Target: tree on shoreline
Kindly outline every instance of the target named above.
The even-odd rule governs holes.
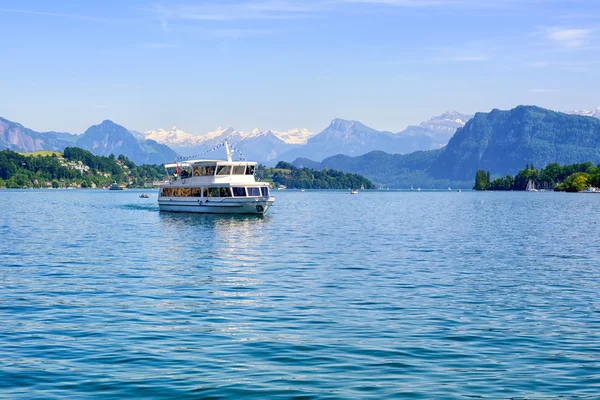
[[[531,180],[539,188],[559,191],[578,192],[583,191],[590,187],[600,187],[600,164],[596,168],[590,161],[578,164],[574,164],[562,166],[556,163],[552,163],[538,171],[531,165],[527,164],[525,169],[518,172],[514,177],[510,175],[503,177],[496,178],[487,185],[486,189],[499,191],[504,190],[508,190],[521,191],[526,189],[527,183]],[[478,178],[481,183],[482,181],[481,169],[476,176],[475,186],[477,186]]]
[[[475,184],[473,188],[475,190],[487,190],[490,185],[490,173],[488,170],[487,172],[483,170],[479,170],[476,172],[475,183]]]

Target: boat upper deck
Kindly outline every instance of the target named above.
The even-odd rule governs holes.
[[[192,186],[213,184],[252,184],[263,185],[263,183],[256,183],[254,175],[257,162],[243,161],[205,160],[190,160],[179,163],[166,164],[165,167],[170,177],[173,178],[169,184],[180,186]]]

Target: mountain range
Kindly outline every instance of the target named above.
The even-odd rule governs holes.
[[[7,148],[15,151],[30,152],[43,150],[60,151],[68,146],[74,145],[76,138],[75,136],[67,133],[51,132],[37,132],[27,128],[20,124],[0,117],[0,147]]]
[[[56,132],[37,132],[12,121],[0,117],[0,147],[19,152],[30,152],[42,150],[63,151],[65,147],[74,146],[88,150],[97,155],[107,156],[111,154],[117,155],[124,154],[136,164],[159,164],[173,161],[177,154],[167,146],[160,144],[155,141],[143,139],[139,140],[127,129],[109,120],[105,120],[101,124],[90,127],[81,135]]]
[[[600,119],[600,107],[599,107],[594,110],[579,110],[567,112],[567,114],[571,114],[583,116],[589,116],[593,117],[598,118]]]
[[[488,113],[478,113],[456,132],[445,148],[429,151],[420,151],[404,155],[375,151],[356,157],[337,155],[318,162],[303,158],[296,159],[293,163],[296,167],[327,168],[362,174],[380,185],[406,188],[412,185],[425,188],[470,187],[478,169],[488,170],[495,176],[515,174],[527,164],[542,167],[554,161],[563,165],[590,161],[595,164],[600,163],[600,120],[592,117],[562,113],[533,106],[519,106],[511,110],[503,111],[495,109]]]
[[[332,155],[341,154],[351,156],[357,156],[375,150],[382,150],[390,153],[405,154],[421,150],[431,150],[443,147],[458,128],[463,126],[470,119],[469,115],[461,114],[455,111],[448,111],[440,116],[432,118],[428,121],[424,122],[417,126],[410,126],[401,132],[395,133],[387,131],[379,131],[365,125],[358,121],[351,121],[340,119],[334,119],[326,129],[309,139],[305,145],[288,151],[280,156],[283,161],[292,161],[298,158],[309,158],[316,161],[320,161]]]
[[[118,156],[120,154],[125,155],[135,163],[139,165],[144,164],[160,164],[173,161],[177,157],[177,153],[167,146],[150,139],[142,140],[138,140],[128,129],[109,120],[105,120],[100,124],[92,126],[76,139],[75,146],[91,151],[94,155],[107,156],[111,154]]]
[[[147,131],[141,134],[146,139],[151,139],[169,146],[183,156],[192,156],[204,153],[226,139],[240,150],[245,157],[266,165],[273,165],[279,160],[292,161],[299,157],[309,157],[318,161],[335,154],[358,155],[374,150],[383,150],[398,153],[408,153],[414,151],[440,148],[446,144],[457,128],[463,126],[470,116],[453,111],[449,111],[438,117],[435,117],[417,126],[410,126],[402,132],[395,133],[375,130],[357,121],[351,121],[337,118],[333,120],[327,128],[315,135],[306,129],[298,128],[283,132],[271,130],[238,131],[231,127],[226,129],[220,128],[214,131],[198,135],[191,134],[173,127],[171,130],[159,129]]]
[[[225,129],[220,128],[202,135],[196,135],[188,133],[174,127],[170,130],[159,129],[142,132],[144,139],[151,139],[168,146],[184,157],[189,157],[204,153],[225,140],[239,149],[244,157],[265,164],[272,164],[277,162],[280,155],[286,151],[305,144],[308,138],[314,135],[309,130],[298,128],[283,132],[270,130],[263,130],[255,129],[251,131],[239,131],[231,127]]]
[[[316,168],[329,168],[362,174],[377,183],[398,187],[406,187],[408,183],[425,187],[472,180],[477,169],[489,170],[495,175],[514,174],[528,162],[540,167],[552,162],[569,164],[586,161],[600,162],[600,134],[598,130],[600,110],[562,113],[531,106],[520,106],[508,111],[494,110],[488,113],[476,113],[474,117],[451,111],[400,132],[379,131],[356,121],[335,119],[321,133],[313,134],[305,129],[295,129],[285,132],[266,130],[238,131],[232,128],[218,129],[203,135],[193,135],[175,128],[168,131],[160,129],[142,133],[130,130],[109,120],[93,126],[80,135],[57,132],[37,132],[0,117],[0,147],[23,152],[42,150],[60,151],[69,146],[76,146],[89,150],[98,155],[124,154],[137,164],[171,162],[179,155],[194,156],[207,151],[226,138],[248,158],[269,165],[278,160],[293,161],[295,165]]]

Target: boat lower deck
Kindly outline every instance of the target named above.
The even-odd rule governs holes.
[[[187,199],[159,198],[159,211],[180,212],[211,213],[216,214],[264,214],[270,208],[274,201],[274,198],[270,197],[269,198],[241,199],[231,198],[203,199]]]

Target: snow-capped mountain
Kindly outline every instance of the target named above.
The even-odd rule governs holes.
[[[192,134],[178,129],[175,125],[171,130],[160,129],[150,130],[143,133],[143,136],[147,139],[151,139],[164,144],[175,147],[194,146],[217,138],[222,139],[228,138],[234,136],[241,140],[245,140],[267,135],[272,134],[287,144],[294,144],[298,145],[305,144],[310,137],[315,135],[307,129],[297,128],[282,132],[270,130],[263,130],[255,129],[251,131],[238,131],[231,127],[227,128],[218,128],[214,131],[208,132],[204,134]]]
[[[281,153],[302,145],[313,135],[309,130],[298,128],[283,132],[268,130],[255,129],[250,131],[238,131],[231,127],[225,128],[220,127],[213,131],[202,134],[192,134],[178,129],[175,125],[171,130],[157,129],[143,132],[144,137],[169,146],[183,156],[193,156],[201,154],[209,150],[226,139],[239,150],[247,158],[266,164],[279,161],[278,157]]]
[[[141,133],[147,139],[155,140],[156,142],[167,145],[171,147],[193,146],[203,141],[203,138],[180,130],[175,126],[171,130],[159,129],[151,130]]]
[[[406,154],[416,151],[437,149],[446,145],[457,129],[463,126],[472,117],[450,110],[440,116],[434,117],[416,126],[410,126],[400,132],[396,133],[375,130],[357,121],[351,121],[340,119],[334,119],[326,129],[309,139],[305,145],[288,151],[281,156],[282,160],[292,162],[298,158],[304,158],[316,161],[321,161],[328,157],[339,154],[351,156],[358,156],[374,150],[380,150],[389,153]]]
[[[315,135],[307,129],[301,128],[296,128],[283,132],[273,132],[276,136],[288,144],[295,144],[299,145],[306,144],[310,137]]]
[[[202,134],[192,134],[173,127],[171,130],[157,129],[144,132],[144,137],[168,146],[181,155],[188,157],[201,155],[226,139],[243,153],[243,157],[268,165],[273,165],[279,160],[292,161],[299,157],[303,157],[318,161],[330,156],[338,154],[353,156],[360,155],[375,150],[380,150],[392,153],[406,154],[415,151],[437,149],[447,144],[457,128],[464,126],[471,116],[451,110],[441,115],[396,133],[372,129],[357,121],[334,119],[326,129],[316,135],[305,129],[292,129],[284,132],[269,130],[238,131],[231,127],[227,128],[220,127],[213,131]]]
[[[418,126],[429,130],[435,133],[450,133],[450,136],[454,134],[458,128],[464,126],[468,120],[472,118],[472,115],[465,115],[453,110],[450,110],[440,116],[434,117],[427,121],[423,122]]]
[[[598,109],[592,110],[582,110],[570,111],[566,113],[569,114],[584,116],[589,116],[593,117],[598,118],[600,119],[600,107],[596,108]]]

